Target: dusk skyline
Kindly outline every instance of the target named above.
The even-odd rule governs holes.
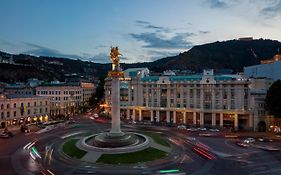
[[[255,38],[264,38],[268,39],[281,40],[280,27],[281,29],[281,0],[264,0],[260,1],[248,0],[214,0],[186,1],[180,0],[174,1],[170,0],[158,1],[131,1],[127,0],[117,1],[51,1],[1,1],[0,6],[3,7],[0,12],[1,27],[0,28],[0,50],[6,52],[18,54],[21,53],[44,56],[66,57],[76,59],[88,60],[102,63],[111,61],[107,57],[110,46],[119,46],[124,56],[121,62],[137,62],[150,61],[172,55],[176,55],[191,48],[192,46],[205,43],[239,38],[251,36]]]

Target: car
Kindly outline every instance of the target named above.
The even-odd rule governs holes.
[[[273,142],[273,140],[268,138],[261,138],[263,137],[257,139],[259,140],[257,141],[262,142]]]
[[[9,135],[5,133],[1,133],[0,136],[0,138],[9,138]]]
[[[184,125],[179,125],[178,124],[177,129],[186,129],[186,126]]]
[[[193,128],[188,128],[187,131],[195,132],[199,130],[196,128],[191,127]]]
[[[136,121],[129,121],[128,124],[136,124]]]
[[[255,139],[253,138],[248,138],[242,141],[245,143],[251,143],[255,142]]]
[[[94,113],[93,117],[96,118],[98,118],[100,116],[96,113]]]
[[[219,132],[220,130],[216,128],[211,128],[213,129],[209,129],[209,131],[214,132]]]
[[[30,131],[29,126],[27,125],[22,125],[21,127],[21,131],[25,133],[29,133]]]
[[[149,121],[145,121],[144,120],[143,125],[150,125],[153,124]]]
[[[210,137],[213,135],[209,133],[200,133],[199,136]]]
[[[237,142],[236,144],[241,147],[246,148],[250,147],[249,146],[249,145],[243,142]]]
[[[207,129],[205,128],[198,128],[198,130],[203,131],[207,131]]]

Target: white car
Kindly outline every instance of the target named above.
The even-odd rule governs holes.
[[[187,131],[189,131],[194,132],[199,130],[196,128],[188,128]]]
[[[184,125],[180,125],[176,127],[179,129],[186,129],[186,126]]]
[[[209,129],[209,131],[214,132],[219,132],[219,129],[215,128],[211,129]]]
[[[100,116],[96,113],[94,113],[93,117],[96,118],[98,118]]]
[[[248,138],[243,141],[245,143],[251,143],[255,142],[255,139],[253,138]]]

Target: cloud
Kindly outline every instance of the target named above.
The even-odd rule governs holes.
[[[66,54],[62,53],[57,50],[49,48],[35,44],[26,42],[24,42],[24,45],[30,49],[24,52],[21,53],[25,54],[29,54],[39,56],[43,56],[58,57],[69,58],[80,59],[81,57],[82,56],[71,54]]]
[[[260,11],[260,14],[266,18],[271,18],[281,16],[281,0],[272,0],[274,1],[269,1],[270,4],[268,4],[270,5],[264,8]]]
[[[221,0],[206,0],[206,3],[212,8],[227,8],[228,6],[229,5],[225,2]]]
[[[200,34],[207,34],[211,32],[209,31],[204,31],[200,30],[199,33]]]
[[[168,27],[157,26],[150,23],[150,22],[139,20],[134,21],[140,26],[146,29],[149,29],[156,30],[156,32],[165,32],[167,33],[171,31]]]
[[[171,49],[185,49],[189,48],[193,46],[193,43],[190,42],[185,39],[187,38],[194,35],[193,33],[187,33],[189,32],[185,33],[176,33],[173,37],[168,39],[164,39],[156,33],[149,33],[133,34],[135,33],[128,34],[132,37],[138,41],[141,41],[145,43],[146,44],[142,47],[148,48],[152,48]]]

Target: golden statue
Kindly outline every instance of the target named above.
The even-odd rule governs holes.
[[[123,55],[119,52],[118,47],[111,47],[111,51],[110,56],[112,63],[112,70],[117,71],[119,70],[119,60],[120,62],[119,56],[121,55]]]

